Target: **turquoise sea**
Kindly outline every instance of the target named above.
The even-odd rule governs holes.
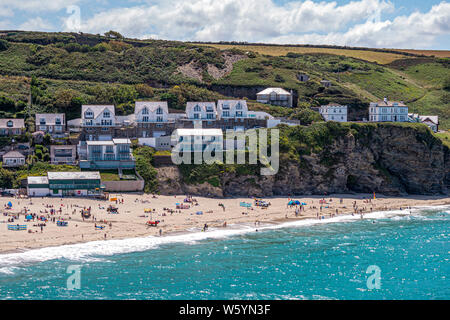
[[[367,214],[363,220],[356,216],[337,217],[321,221],[311,220],[261,227],[257,233],[253,226],[236,226],[232,228],[172,236],[103,241],[0,255],[0,299],[368,299],[450,299],[449,264],[450,240],[450,207],[428,207],[408,210]]]

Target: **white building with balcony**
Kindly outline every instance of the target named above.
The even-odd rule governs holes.
[[[82,127],[111,127],[115,126],[116,122],[115,117],[115,109],[114,105],[82,105]]]
[[[248,108],[246,100],[219,100],[217,105],[217,109],[218,119],[239,119],[248,117]]]
[[[138,123],[161,123],[168,122],[169,113],[168,108],[168,103],[165,101],[156,102],[144,101],[140,101],[135,103],[135,121]]]
[[[135,160],[131,152],[131,141],[128,139],[113,139],[109,141],[86,141],[86,152],[80,153],[80,168],[85,169],[135,169]]]
[[[192,120],[213,121],[217,119],[217,111],[215,102],[187,102],[186,111],[186,119]]]
[[[320,113],[324,119],[326,121],[347,122],[348,109],[348,105],[341,105],[334,103],[330,103],[327,105],[322,105],[319,110]]]
[[[369,113],[369,121],[374,122],[408,122],[408,107],[402,102],[389,101],[385,97],[383,101],[375,102],[370,102]]]

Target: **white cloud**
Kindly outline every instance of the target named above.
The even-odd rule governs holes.
[[[11,9],[16,9],[20,10],[33,12],[34,11],[44,12],[45,11],[58,11],[72,5],[79,3],[84,0],[50,0],[46,1],[38,0],[0,0],[0,7]]]
[[[393,9],[393,5],[389,2],[378,0],[368,0],[354,1],[340,6],[335,2],[294,1],[281,6],[276,4],[271,0],[194,0],[190,1],[176,0],[156,0],[146,5],[142,5],[129,8],[119,8],[99,13],[85,22],[82,30],[89,32],[102,32],[113,29],[131,36],[141,37],[146,34],[159,34],[161,38],[165,38],[185,40],[202,40],[206,41],[223,40],[253,41],[259,39],[264,40],[288,34],[296,34],[300,32],[323,31],[337,31],[351,23],[364,20],[379,12]]]
[[[29,20],[19,26],[20,31],[21,30],[28,31],[42,31],[51,30],[53,27],[48,21],[44,20],[40,17],[36,17]]]
[[[375,22],[371,21],[356,25],[344,32],[333,32],[322,35],[317,33],[301,35],[289,35],[271,39],[271,41],[279,43],[294,43],[327,44],[378,47],[417,48],[429,48],[433,46],[437,37],[443,35],[450,35],[450,3],[443,2],[432,7],[428,13],[421,13],[417,11],[408,16],[399,16],[392,20]]]
[[[96,33],[103,33],[110,30],[116,30],[129,37],[178,40],[219,41],[241,41],[275,43],[330,44],[375,47],[396,47],[425,48],[433,46],[437,38],[441,38],[450,34],[450,2],[444,1],[434,6],[427,12],[415,12],[383,21],[381,17],[386,13],[394,13],[394,6],[389,0],[355,0],[345,3],[305,0],[293,0],[282,5],[277,4],[272,0],[135,0],[128,2],[130,7],[106,9],[92,16],[81,7],[81,18],[90,17],[85,20],[77,20],[77,15],[67,12],[58,18],[63,21],[63,31],[80,31]],[[61,10],[75,4],[79,5],[87,0],[57,0],[45,2],[38,0],[0,0],[0,8],[4,8],[12,14],[11,10],[26,10],[30,12]],[[27,27],[50,28],[48,22],[34,18],[26,23]],[[96,9],[108,7],[106,0],[88,0],[103,5]]]

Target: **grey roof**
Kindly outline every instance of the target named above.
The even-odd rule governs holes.
[[[136,114],[140,113],[140,111],[146,107],[152,112],[156,111],[157,108],[160,107],[166,112],[168,113],[168,102],[166,101],[136,101],[135,104],[135,109],[134,113]]]
[[[213,107],[213,111],[215,112],[217,111],[215,102],[187,102],[186,108],[186,112],[189,112],[189,110],[194,108],[194,107],[198,105],[199,106],[203,109],[204,109],[207,107]]]
[[[106,109],[108,109],[114,117],[115,113],[115,106],[113,105],[82,105],[82,118],[84,118],[84,115],[87,110],[91,110],[94,114],[94,119],[98,117],[100,113],[101,113]]]
[[[27,179],[28,184],[48,184],[48,177],[46,176],[29,176]]]
[[[39,125],[40,123],[40,119],[44,118],[46,122],[46,125],[56,125],[56,120],[57,118],[61,119],[61,124],[65,125],[65,114],[59,113],[60,114],[52,113],[43,114],[39,113],[36,113],[35,117],[35,121],[36,125]]]
[[[24,119],[14,119],[8,118],[10,119],[0,119],[0,128],[9,128],[20,129],[25,128]],[[13,123],[13,127],[8,127],[7,124],[10,121],[14,122]]]
[[[11,151],[3,155],[3,158],[25,158],[25,157],[22,153],[15,151]]]
[[[124,123],[123,124],[127,122],[131,124],[135,122],[136,116],[135,118],[135,114],[129,114],[131,115],[123,116],[116,116],[116,123],[120,124]]]
[[[245,100],[218,100],[217,108],[220,112],[222,109],[222,105],[225,104],[229,104],[229,105],[231,109],[235,108],[236,105],[240,103],[241,104],[243,108],[242,110],[248,110],[247,103],[247,101]]]
[[[81,121],[83,120],[80,118],[76,118],[78,119],[75,119],[67,121],[68,126],[71,127],[77,127],[81,126]]]
[[[86,141],[86,144],[89,146],[96,146],[94,145],[101,146],[114,145],[114,142],[111,140],[107,140],[103,141]]]
[[[387,101],[381,100],[383,101],[374,102],[376,103],[378,107],[393,107],[395,103],[396,104],[398,104],[395,106],[402,107],[406,107],[406,106],[401,100],[400,102],[394,101]]]
[[[100,174],[99,172],[88,171],[85,171],[81,172],[48,172],[48,179],[51,180],[69,180],[74,179],[93,180],[99,180],[101,179]]]
[[[131,144],[131,140],[126,138],[116,138],[118,139],[113,139],[113,143],[116,144]]]
[[[336,103],[331,102],[326,105],[322,105],[322,107],[343,107],[347,108],[347,105],[343,105]]]

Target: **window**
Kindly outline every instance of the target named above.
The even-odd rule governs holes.
[[[94,114],[92,113],[94,112],[88,111],[85,112],[85,117],[86,119],[91,118],[93,118]]]
[[[214,114],[208,113],[207,115],[207,119],[214,119]]]
[[[13,128],[13,120],[12,122],[11,120],[7,122],[7,127],[11,128],[12,126]]]
[[[109,111],[104,111],[103,113],[103,117],[106,118],[110,118],[110,114]]]
[[[200,117],[198,113],[195,113],[194,115],[194,119],[199,119]]]
[[[106,153],[114,153],[114,151],[113,146],[106,146]]]
[[[229,111],[223,111],[223,117],[229,117],[230,115]]]
[[[143,116],[142,120],[143,118],[143,122],[149,122],[149,117],[147,116]]]
[[[159,122],[163,122],[163,117],[162,116],[158,116],[156,121]]]
[[[55,123],[57,125],[61,125],[61,119],[60,118],[56,118]]]
[[[41,118],[40,120],[40,124],[43,125],[47,124],[46,123],[46,122],[45,118]]]
[[[201,110],[200,106],[196,105],[194,108],[195,113],[196,112],[200,112]]]
[[[236,106],[237,111],[238,110],[242,110],[242,106],[239,102]]]
[[[157,110],[156,114],[160,114],[158,115],[163,114],[163,112],[162,108],[159,107]]]
[[[146,107],[142,110],[142,114],[144,115],[148,115],[149,113],[148,109]]]

